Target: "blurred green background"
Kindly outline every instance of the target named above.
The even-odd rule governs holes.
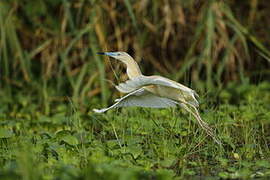
[[[270,177],[270,51],[270,0],[80,0],[0,0],[0,179],[149,179],[223,179],[246,179]],[[96,54],[103,51],[126,51],[137,61],[145,75],[158,74],[177,81],[197,91],[199,96],[201,117],[214,128],[223,144],[222,148],[214,143],[193,120],[191,116],[178,109],[126,108],[110,111],[105,114],[94,114],[91,109],[104,107],[112,103],[115,98],[122,96],[113,86],[127,79],[123,65],[116,61]]]
[[[226,1],[209,0],[205,1],[195,0],[159,0],[155,1],[145,0],[138,1],[126,0],[121,1],[81,0],[72,1],[64,0],[14,0],[0,2],[0,35],[1,99],[7,103],[13,103],[18,100],[14,95],[18,93],[28,97],[29,102],[34,102],[49,115],[52,104],[68,102],[68,96],[83,110],[100,100],[104,106],[109,102],[112,96],[116,92],[111,84],[105,81],[108,79],[116,83],[126,78],[123,72],[124,68],[120,64],[97,55],[96,52],[103,51],[126,51],[134,57],[146,75],[159,74],[183,83],[193,88],[201,94],[222,89],[232,82],[241,83],[258,83],[265,80],[269,80],[270,57],[269,46],[270,41],[269,4],[268,0]],[[100,97],[97,101],[94,97]]]

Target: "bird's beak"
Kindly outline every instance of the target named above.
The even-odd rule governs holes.
[[[113,57],[117,56],[117,53],[115,52],[98,52],[97,54],[103,55],[107,55]]]

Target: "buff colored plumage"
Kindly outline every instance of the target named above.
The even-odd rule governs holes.
[[[213,131],[206,122],[202,120],[197,109],[199,105],[198,101],[196,100],[196,96],[198,96],[195,91],[179,83],[166,78],[161,76],[144,76],[135,60],[131,56],[125,52],[106,52],[98,54],[101,54],[107,55],[119,60],[126,65],[126,70],[129,80],[116,86],[119,91],[123,93],[128,93],[123,97],[115,100],[115,104],[107,108],[101,109],[93,109],[97,113],[102,113],[113,108],[120,107],[136,106],[140,107],[163,108],[174,107],[178,105],[186,110],[193,115],[199,124],[206,132],[210,136],[219,144],[222,144],[216,137]]]

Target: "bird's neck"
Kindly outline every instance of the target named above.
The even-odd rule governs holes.
[[[142,75],[141,71],[137,63],[134,59],[131,58],[125,63],[127,67],[127,74],[129,78],[130,79],[135,78],[141,75]]]

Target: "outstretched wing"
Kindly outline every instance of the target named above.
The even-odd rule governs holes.
[[[134,91],[119,99],[115,99],[116,103],[111,106],[107,108],[101,109],[92,109],[97,113],[102,113],[113,108],[120,107],[124,107],[133,106],[142,107],[161,108],[175,107],[179,103],[173,100],[166,98],[156,96],[150,92],[149,92],[142,88],[139,89]]]
[[[187,99],[185,99],[186,102],[195,106],[199,106],[199,104],[195,97],[196,96],[198,96],[195,91],[181,84],[166,78],[159,76],[144,76],[142,75],[137,77],[126,81],[127,82],[121,83],[117,86],[116,87],[120,92],[127,93],[135,91],[137,89],[139,89],[149,85],[155,85],[173,88],[177,89],[181,92],[178,93],[183,93]]]
[[[119,91],[125,93],[129,93],[144,86],[151,85],[158,85],[165,86],[178,89],[189,93],[192,93],[196,94],[195,91],[181,84],[166,78],[159,76],[146,76],[142,75],[135,78],[128,80],[123,83],[121,83],[117,86],[116,87]]]

